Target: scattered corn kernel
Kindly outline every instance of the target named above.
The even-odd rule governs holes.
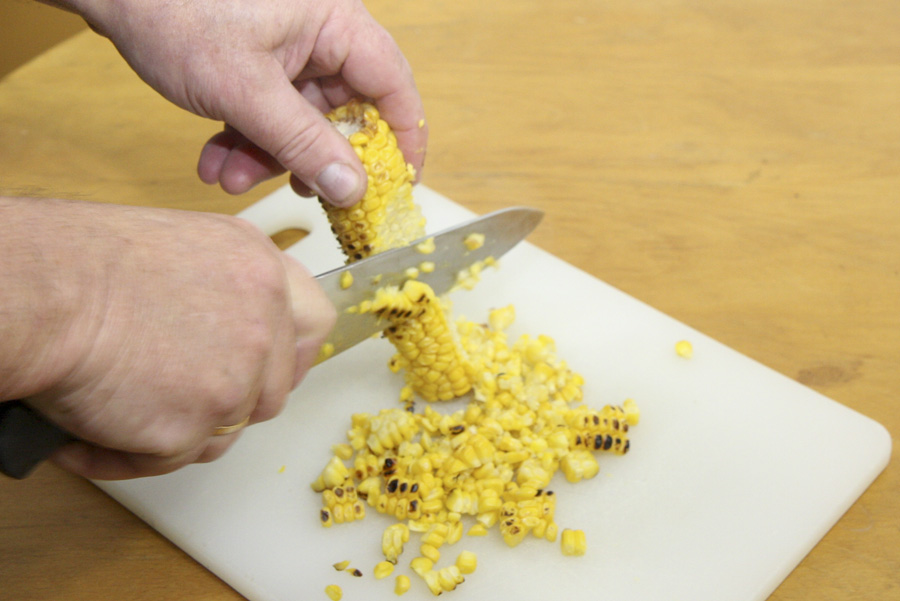
[[[382,579],[392,574],[394,567],[394,563],[387,561],[382,561],[377,564],[374,568],[373,572],[376,579]]]
[[[341,601],[343,594],[341,587],[333,584],[326,586],[325,591],[326,595],[333,601]]]
[[[349,566],[351,561],[347,560],[343,560],[345,561],[338,562],[334,564],[333,565],[334,569],[338,571],[342,571],[346,570]]]
[[[471,574],[477,569],[477,557],[475,553],[468,551],[464,551],[459,554],[456,560],[455,564],[462,574]]]
[[[470,233],[464,240],[464,244],[468,250],[472,251],[482,247],[485,241],[485,237],[484,234],[478,233]]]
[[[467,535],[472,536],[487,536],[488,530],[485,525],[480,523],[476,523],[467,531]]]
[[[363,573],[357,568],[348,568],[346,571],[349,573],[353,576],[359,578],[363,576]]]
[[[430,261],[424,261],[420,263],[418,268],[421,273],[430,273],[434,272],[436,267],[434,262]]]
[[[419,128],[423,128],[425,125],[425,119],[423,118],[418,121],[418,126]]]
[[[432,254],[435,250],[435,246],[434,237],[429,237],[420,243],[416,245],[417,251],[422,254]]]
[[[347,289],[352,286],[354,280],[353,275],[350,271],[346,271],[341,274],[340,280],[340,287],[343,289]]]
[[[586,550],[586,540],[585,533],[581,530],[564,529],[561,538],[561,547],[563,555],[570,556],[581,556],[585,554]]]
[[[411,279],[415,279],[419,277],[419,269],[415,267],[410,267],[405,270],[404,274],[406,278]]]
[[[690,359],[693,354],[693,347],[691,342],[687,340],[681,340],[676,343],[675,348],[676,353],[681,357],[686,359]]]
[[[407,592],[408,592],[411,586],[411,582],[408,576],[404,575],[397,575],[395,582],[395,587],[394,591],[397,596],[402,595]]]
[[[320,348],[317,356],[316,363],[319,363],[331,357],[334,353],[335,348],[332,343],[328,342],[323,344]]]

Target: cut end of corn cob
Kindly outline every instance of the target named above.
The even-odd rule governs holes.
[[[365,167],[368,182],[364,198],[352,207],[341,208],[322,202],[334,232],[348,261],[352,262],[389,249],[404,245],[424,235],[424,219],[412,196],[412,183],[415,176],[414,169],[405,161],[394,134],[372,104],[353,99],[347,104],[332,111],[327,116],[346,137]]]

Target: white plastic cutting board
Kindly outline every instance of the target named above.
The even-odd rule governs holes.
[[[547,333],[556,340],[559,355],[585,376],[585,403],[596,407],[634,397],[642,410],[641,423],[633,429],[631,451],[624,457],[600,455],[601,471],[595,479],[572,486],[559,477],[552,487],[558,495],[557,524],[586,531],[589,550],[583,558],[567,558],[555,544],[529,537],[516,549],[507,548],[494,529],[488,537],[467,537],[445,551],[440,567],[464,548],[478,553],[479,569],[448,597],[457,601],[497,599],[752,601],[765,599],[888,464],[891,442],[887,431],[877,423],[753,361],[525,242],[510,252],[497,270],[488,270],[475,290],[454,293],[454,313],[481,322],[492,307],[514,303],[518,317],[510,335]],[[380,533],[390,521],[370,508],[365,521],[323,529],[317,521],[321,498],[308,487],[330,456],[330,445],[343,441],[351,413],[396,406],[402,378],[385,367],[393,349],[387,341],[373,338],[312,370],[278,419],[249,428],[223,459],[161,477],[98,485],[252,601],[291,601],[326,599],[323,590],[330,583],[342,586],[345,601],[394,601],[393,578],[377,581],[370,572],[380,557]],[[241,214],[271,233],[295,225],[313,233],[289,251],[317,273],[343,263],[326,222],[315,203],[297,198],[285,187]],[[432,232],[468,219],[472,213],[421,185],[416,191]],[[330,565],[346,559],[365,573],[361,579],[337,572]],[[693,359],[678,358],[673,345],[682,338],[693,342]],[[414,574],[413,587],[404,600],[433,598]],[[409,573],[407,562],[417,555],[418,543],[410,544],[395,573]]]

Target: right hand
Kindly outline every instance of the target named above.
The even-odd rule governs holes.
[[[239,435],[212,436],[215,427],[239,423],[248,415],[252,424],[278,415],[287,397],[313,363],[322,342],[334,323],[336,312],[307,270],[279,250],[266,235],[241,219],[213,214],[59,201],[30,200],[46,213],[34,221],[47,231],[32,232],[31,239],[39,243],[43,268],[57,270],[40,275],[56,279],[73,303],[59,337],[27,360],[31,378],[19,383],[19,390],[5,390],[6,398],[21,398],[82,441],[67,445],[53,457],[61,467],[89,478],[117,479],[166,473],[192,462],[210,461],[220,456]]]

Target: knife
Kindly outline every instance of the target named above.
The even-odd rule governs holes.
[[[513,207],[496,211],[419,239],[407,246],[386,251],[315,276],[317,281],[336,309],[338,317],[335,326],[327,338],[317,363],[332,357],[385,329],[389,325],[371,313],[352,310],[367,300],[372,300],[379,289],[388,286],[400,286],[413,277],[429,285],[438,296],[452,291],[473,265],[498,259],[530,233],[542,219],[544,212],[526,207]],[[57,449],[76,438],[55,425],[21,400],[0,401],[0,473],[19,479],[26,477]],[[483,244],[467,243],[472,235],[483,236]]]

